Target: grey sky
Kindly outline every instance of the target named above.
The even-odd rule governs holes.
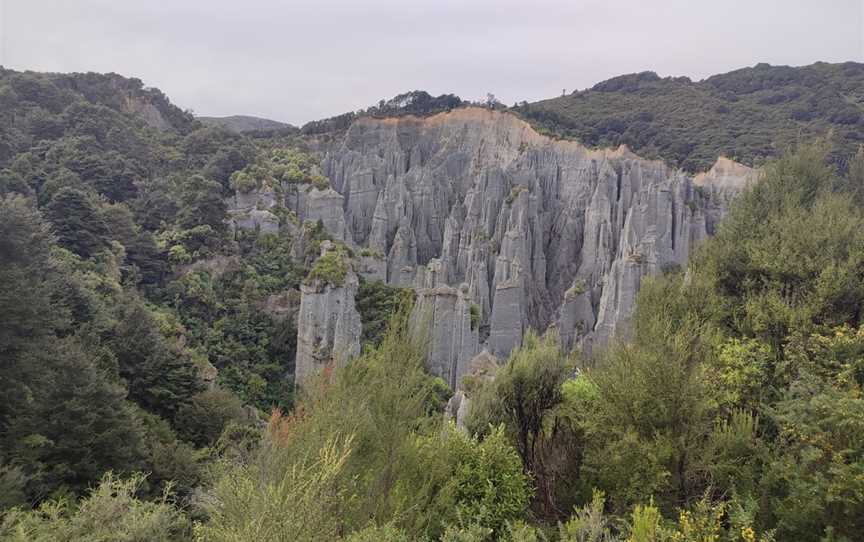
[[[819,61],[864,60],[864,0],[518,0],[295,0],[279,1],[247,0],[0,0],[0,64],[10,68],[46,71],[112,71],[141,78],[147,85],[159,87],[178,105],[204,115],[253,114],[297,124],[367,106],[406,90],[424,89],[434,94],[452,92],[471,100],[492,92],[506,103],[550,97],[623,73],[653,69],[661,75],[686,75],[695,79],[760,62],[800,65]]]

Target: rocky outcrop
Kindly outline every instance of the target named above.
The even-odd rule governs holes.
[[[282,321],[296,317],[300,304],[301,296],[299,291],[295,289],[290,289],[267,296],[257,307],[260,311],[269,316],[276,321]]]
[[[466,420],[469,414],[470,404],[470,400],[463,390],[457,390],[454,394],[448,401],[444,412],[445,420],[451,420],[455,425],[457,429],[464,430]]]
[[[332,363],[335,366],[343,366],[360,352],[360,339],[362,328],[360,315],[355,306],[355,298],[359,284],[357,275],[349,268],[341,284],[337,285],[317,279],[301,285],[300,307],[297,316],[297,346],[295,376],[295,383],[300,385]],[[321,253],[325,252],[330,248],[325,246]]]
[[[421,305],[437,307],[429,327],[432,331],[430,368],[452,380],[465,366],[454,353],[462,349],[464,311],[454,311],[457,304],[475,303],[479,312],[479,343],[501,358],[518,345],[526,328],[544,329],[555,324],[567,346],[588,348],[609,341],[631,314],[639,286],[646,275],[685,264],[694,245],[714,231],[730,200],[752,176],[752,170],[725,159],[695,179],[658,161],[643,160],[625,148],[592,150],[575,142],[547,139],[513,115],[477,108],[464,108],[426,118],[357,119],[342,137],[320,145],[323,172],[342,200],[331,194],[324,206],[335,236],[350,244],[386,255],[386,266],[373,271],[393,285],[420,287]],[[422,293],[433,267],[435,293]]]
[[[277,206],[277,196],[273,190],[254,190],[247,193],[238,192],[232,197],[227,200],[228,219],[232,227],[252,231],[260,231],[266,233],[275,233],[279,231],[280,224],[278,218],[271,210]]]
[[[459,378],[467,373],[469,361],[479,352],[479,341],[478,322],[472,323],[471,312],[471,302],[466,295],[467,287],[460,289],[444,286],[419,289],[412,314],[412,324],[415,330],[425,340],[427,347],[427,366],[430,372],[441,377],[454,391],[460,385]]]
[[[493,379],[499,367],[498,360],[487,351],[483,351],[472,359],[468,364],[468,374],[474,381],[473,389],[477,389],[480,385]],[[445,409],[445,419],[453,420],[457,428],[464,429],[466,420],[470,412],[471,398],[465,389],[457,388],[454,394],[450,399]]]
[[[130,113],[138,117],[148,126],[160,131],[168,131],[174,129],[169,121],[165,119],[158,107],[149,100],[142,96],[136,96],[129,94],[125,96],[122,109],[126,112]]]
[[[316,222],[320,220],[330,235],[336,240],[346,240],[345,214],[343,209],[344,197],[331,188],[321,189],[309,184],[293,185],[286,185],[287,194],[285,200],[286,207],[295,213],[300,222]]]

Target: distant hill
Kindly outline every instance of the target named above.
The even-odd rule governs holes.
[[[140,79],[125,77],[115,73],[43,73],[28,71],[19,72],[0,67],[0,86],[3,90],[2,107],[7,114],[26,104],[39,106],[42,113],[60,113],[71,104],[83,100],[95,106],[101,106],[136,118],[155,129],[186,134],[195,128],[196,124],[191,114],[173,105],[165,94],[158,89],[144,86]],[[16,138],[16,130],[26,125],[21,118],[17,121],[7,123],[0,132],[12,139]]]
[[[276,131],[297,131],[297,128],[289,124],[273,120],[253,116],[239,115],[222,117],[208,117],[204,116],[196,117],[199,121],[206,125],[217,126],[222,127],[237,133],[255,132]]]
[[[864,64],[852,62],[834,64],[820,63],[801,67],[775,66],[760,64],[694,82],[685,77],[659,77],[654,71],[625,75],[599,83],[590,89],[534,103],[522,103],[510,109],[533,124],[540,131],[557,137],[577,139],[587,145],[601,147],[624,144],[642,156],[661,159],[692,172],[708,169],[720,154],[750,165],[757,165],[767,157],[776,156],[794,144],[798,138],[834,132],[835,162],[842,164],[864,141]]]

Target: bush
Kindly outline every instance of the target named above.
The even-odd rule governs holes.
[[[416,462],[408,475],[397,484],[395,494],[405,502],[423,502],[423,512],[413,512],[418,523],[411,528],[414,532],[420,531],[438,537],[448,525],[456,525],[468,520],[472,525],[501,535],[505,532],[507,523],[524,517],[530,498],[530,485],[522,470],[521,461],[515,449],[510,445],[502,427],[495,428],[482,440],[459,431],[450,423],[440,433],[417,438],[413,445],[416,450]]]
[[[342,247],[335,247],[320,256],[313,265],[312,268],[304,281],[305,284],[310,285],[316,284],[320,288],[329,285],[335,287],[341,287],[344,283],[350,263],[348,260],[348,256]]]
[[[477,304],[472,303],[469,308],[470,326],[472,330],[476,330],[479,326],[480,322],[480,308]]]
[[[356,307],[361,317],[362,327],[361,344],[378,345],[383,338],[392,317],[401,309],[409,309],[414,300],[414,289],[390,286],[382,281],[370,281],[361,278],[359,288],[355,298]]]
[[[343,520],[340,514],[352,497],[338,481],[351,453],[352,439],[333,436],[320,449],[298,461],[291,458],[283,447],[277,430],[270,433],[264,445],[266,452],[258,455],[257,460],[245,466],[225,465],[222,474],[204,505],[210,520],[195,529],[198,539],[216,542],[244,542],[252,540],[265,540],[275,542],[313,542],[338,539]]]
[[[252,174],[246,171],[237,171],[230,175],[230,186],[236,191],[244,194],[249,193],[258,188],[259,188],[259,182]]]
[[[3,516],[0,525],[0,538],[13,542],[50,542],[60,540],[74,542],[174,542],[191,539],[191,525],[185,515],[170,504],[170,492],[166,491],[160,500],[153,502],[139,500],[136,496],[145,479],[145,475],[134,475],[123,481],[108,472],[96,488],[76,506],[68,500],[46,501],[38,509],[30,511],[14,509]]]
[[[244,409],[242,401],[234,394],[226,390],[216,389],[201,392],[192,397],[190,401],[182,406],[176,415],[175,424],[183,437],[198,446],[209,446],[216,442],[224,429],[229,423],[235,422],[248,423],[248,417]]]
[[[563,384],[572,373],[574,363],[561,351],[556,333],[550,332],[539,338],[532,330],[524,336],[522,346],[513,352],[505,365],[496,372],[494,379],[483,386],[474,398],[466,426],[476,434],[484,434],[492,427],[503,424],[508,437],[520,455],[525,472],[530,473],[538,487],[535,496],[543,514],[554,516],[557,507],[555,481],[574,475],[575,465],[568,461],[557,461],[557,455],[566,452],[578,465],[582,454],[573,452],[582,445],[575,440],[578,429],[566,419],[570,416],[561,409],[564,405]]]
[[[354,533],[345,538],[345,542],[410,542],[411,540],[405,532],[395,527],[391,523],[381,527],[373,526],[368,527]]]

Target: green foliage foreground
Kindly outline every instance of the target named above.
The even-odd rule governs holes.
[[[201,526],[200,535],[207,540],[334,540],[351,535],[360,541],[370,535],[368,530],[383,526],[412,540],[429,536],[436,538],[448,527],[465,522],[493,532],[502,532],[507,521],[523,516],[529,499],[529,481],[523,474],[519,458],[500,428],[481,441],[442,423],[440,385],[423,370],[424,352],[422,344],[408,336],[406,315],[395,319],[379,347],[373,348],[345,368],[306,387],[306,394],[291,417],[275,412],[261,448],[245,463],[227,462],[208,502],[209,521]]]

